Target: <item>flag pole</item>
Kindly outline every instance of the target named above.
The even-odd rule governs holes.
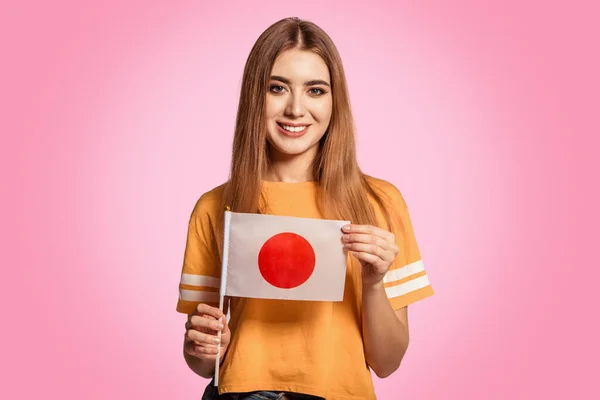
[[[222,265],[220,289],[219,309],[223,312],[224,310],[224,299],[226,291],[227,271],[229,248],[229,243],[231,214],[231,210],[229,206],[225,206],[224,221],[224,233],[223,248]],[[215,362],[215,369],[214,386],[217,387],[218,385],[221,350],[220,340],[221,338],[222,332],[218,331],[219,344],[218,345],[218,350]]]

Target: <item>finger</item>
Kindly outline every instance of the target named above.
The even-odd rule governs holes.
[[[381,261],[381,260],[391,262],[395,257],[393,253],[389,251],[386,251],[380,247],[375,245],[359,243],[349,243],[343,247],[349,251],[361,253],[366,253],[374,256]]]
[[[220,339],[215,335],[208,334],[192,329],[186,331],[186,335],[185,339],[189,342],[194,342],[200,345],[205,345],[211,347],[215,347],[221,343]]]
[[[381,237],[375,235],[355,233],[350,234],[343,234],[343,241],[346,243],[358,242],[359,243],[370,244],[378,246],[384,249],[384,250],[393,251],[396,246],[395,243],[389,241]]]
[[[196,308],[194,315],[205,315],[214,317],[216,319],[220,318],[223,314],[223,313],[219,308],[210,306],[209,305],[204,303],[200,303]]]
[[[225,315],[221,318],[221,322],[223,326],[222,333],[223,334],[229,334],[230,332],[230,330],[227,323],[227,318]]]
[[[388,231],[372,225],[368,225],[348,224],[350,225],[345,225],[342,229],[344,233],[355,233],[372,234],[393,242],[395,241],[395,237],[392,233]]]
[[[378,265],[383,261],[379,257],[369,253],[363,252],[352,252],[352,256],[353,255],[358,259],[372,265]]]
[[[217,354],[219,346],[212,345],[210,344],[200,343],[193,341],[186,341],[184,347],[191,355],[192,353],[199,354]]]
[[[192,342],[186,344],[184,348],[185,352],[191,355],[204,360],[216,360],[216,356],[219,350],[217,347],[206,347],[201,345],[197,345]]]
[[[216,347],[212,347],[201,345],[194,345],[193,349],[196,354],[203,355],[214,355],[218,354],[220,348]]]
[[[210,315],[208,315],[204,314],[206,315],[201,315],[200,317],[210,320],[216,320],[218,319]]]
[[[203,318],[209,320],[216,321],[217,319],[211,316],[207,315],[203,315],[199,316],[192,314],[188,319],[188,320],[185,325],[186,329],[191,329],[195,327],[199,327],[197,322],[199,318]],[[194,319],[194,323],[191,322],[193,317]]]
[[[215,331],[217,332],[223,329],[225,324],[224,324],[222,319],[212,319],[206,318],[202,316],[192,315],[188,320],[185,325],[187,329],[203,329]]]

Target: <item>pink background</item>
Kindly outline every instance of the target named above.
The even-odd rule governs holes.
[[[418,239],[436,295],[410,308],[412,343],[400,370],[386,380],[375,380],[380,399],[550,399],[591,398],[598,392],[598,277],[597,234],[599,101],[598,8],[578,2],[468,1],[373,2],[351,5],[343,1],[251,2],[143,1],[96,1],[14,2],[0,9],[1,86],[1,250],[2,380],[0,398],[123,399],[199,399],[205,383],[185,367],[181,347],[185,317],[174,312],[188,216],[198,195],[227,179],[231,141],[243,65],[253,42],[269,24],[289,15],[314,20],[332,36],[344,60],[357,125],[361,166],[367,173],[390,180],[400,188],[409,204]]]

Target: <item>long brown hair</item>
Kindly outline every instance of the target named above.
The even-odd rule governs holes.
[[[229,205],[232,211],[253,213],[264,212],[261,190],[261,180],[269,164],[266,121],[266,95],[273,65],[278,55],[287,50],[294,49],[311,51],[319,55],[329,68],[333,100],[332,115],[329,126],[319,145],[319,150],[313,165],[313,177],[319,184],[319,208],[325,218],[349,220],[355,223],[377,225],[375,213],[369,201],[369,195],[377,202],[383,211],[386,221],[390,225],[389,217],[381,197],[369,183],[368,178],[359,168],[356,155],[355,132],[344,70],[340,56],[332,40],[323,30],[313,23],[295,18],[286,18],[275,23],[262,33],[251,50],[244,71],[235,129],[230,176],[224,190],[223,205]]]

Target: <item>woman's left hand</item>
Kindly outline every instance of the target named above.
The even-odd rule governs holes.
[[[395,242],[395,237],[393,233],[370,225],[356,225],[353,224],[342,227],[344,233],[342,240],[344,244],[344,249],[351,252],[360,262],[363,268],[362,275],[363,285],[374,285],[380,283],[383,279],[387,271],[397,256],[399,249]]]

